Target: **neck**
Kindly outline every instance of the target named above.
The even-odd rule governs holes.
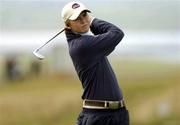
[[[72,33],[83,35],[93,35],[91,31],[90,30],[88,32],[82,33],[74,32]]]

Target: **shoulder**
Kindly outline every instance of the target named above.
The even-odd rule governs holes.
[[[80,35],[82,36],[73,39],[68,42],[70,47],[71,47],[71,49],[79,50],[88,49],[85,47],[88,47],[88,44],[92,42],[90,41],[93,41],[93,36],[84,35]]]

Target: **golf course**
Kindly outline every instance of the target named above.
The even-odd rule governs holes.
[[[76,119],[81,111],[82,105],[81,95],[83,90],[81,85],[76,75],[71,73],[67,74],[60,73],[54,74],[50,74],[46,73],[41,75],[38,77],[33,77],[27,78],[23,80],[10,82],[11,81],[7,81],[1,84],[0,89],[0,125],[76,125]],[[114,69],[125,98],[126,104],[130,114],[130,125],[176,125],[180,124],[180,76],[180,65],[178,64],[165,63],[149,61],[138,61],[122,60],[120,61],[113,61],[112,65]]]

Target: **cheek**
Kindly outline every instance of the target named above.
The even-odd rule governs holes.
[[[77,30],[77,26],[78,27],[76,23],[71,23],[70,25],[71,29],[75,30],[76,28]]]
[[[82,26],[80,26],[76,24],[76,25],[71,26],[71,29],[75,32],[82,32],[83,28],[80,27]]]
[[[88,24],[88,26],[84,26],[80,23],[76,22],[71,22],[70,25],[71,29],[76,32],[87,32],[89,30],[89,26],[90,22],[89,20],[86,20]]]
[[[82,30],[82,26],[81,25],[77,23],[74,27],[75,30],[78,31]]]
[[[90,26],[91,19],[88,15],[87,20],[87,21]]]

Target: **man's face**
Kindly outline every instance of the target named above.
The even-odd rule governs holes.
[[[72,31],[80,33],[84,33],[89,31],[90,26],[90,22],[91,20],[87,12],[85,11],[83,11],[78,17],[76,20],[70,20],[69,23],[69,27],[70,27]]]

